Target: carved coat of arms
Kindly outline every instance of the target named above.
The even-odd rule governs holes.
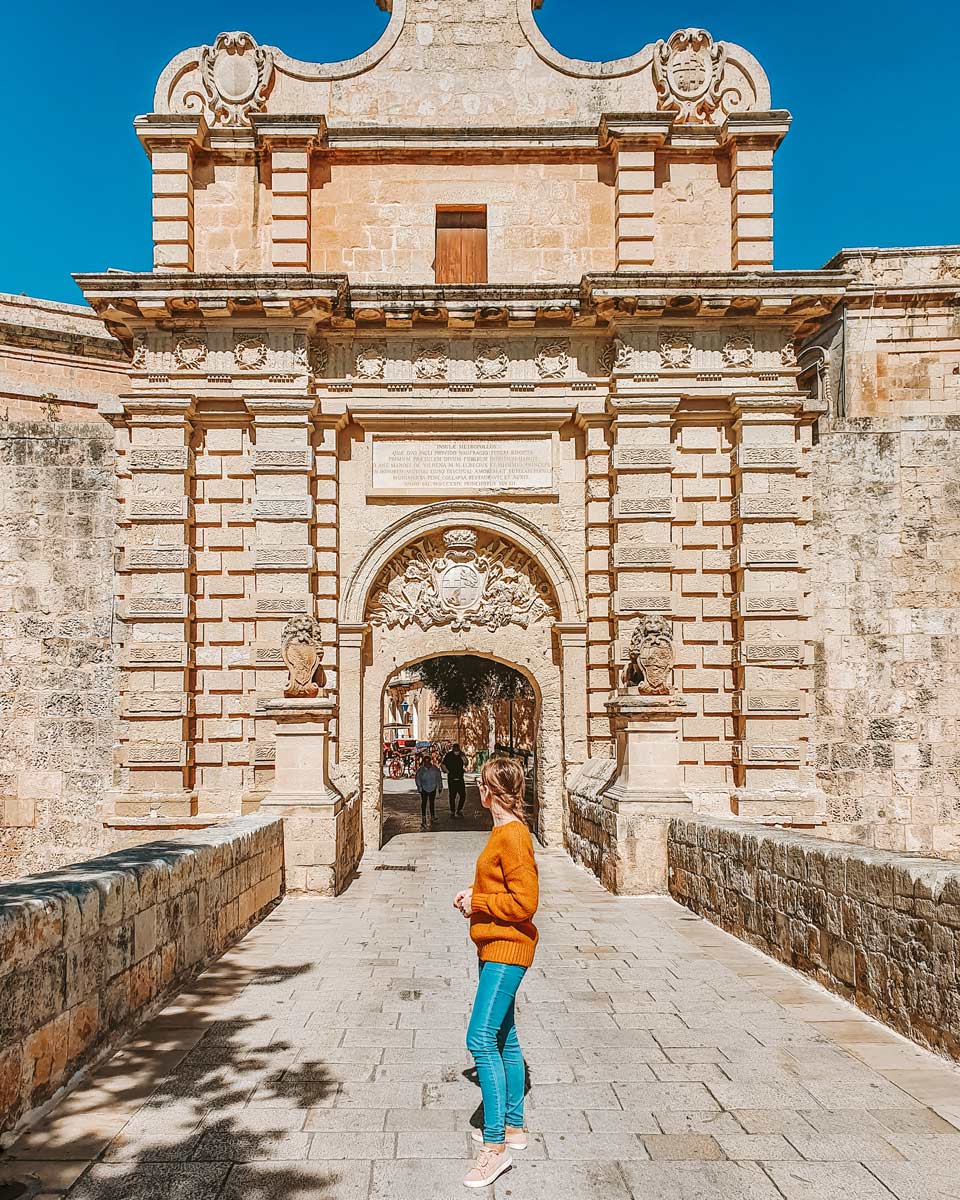
[[[553,612],[548,586],[533,576],[516,548],[500,541],[478,550],[475,530],[455,527],[444,532],[442,549],[430,541],[408,549],[390,566],[388,580],[376,596],[370,615],[371,623],[391,628],[448,626],[455,631],[466,631],[475,626],[496,630],[512,623],[525,628]]]
[[[281,654],[289,673],[284,695],[288,697],[317,697],[325,683],[325,673],[322,666],[323,649],[319,624],[314,618],[307,616],[295,616],[288,621],[283,631],[281,641]]]
[[[658,110],[676,113],[678,123],[709,122],[724,100],[723,77],[726,60],[726,51],[722,43],[715,43],[707,31],[695,27],[677,31],[667,40],[656,43],[653,60],[653,77],[658,96]]]
[[[259,45],[249,33],[242,31],[220,33],[212,46],[202,46],[199,65],[201,77],[214,124],[226,126],[250,125],[250,113],[262,111],[273,73],[273,56],[270,49]]]
[[[675,658],[671,623],[665,618],[657,615],[646,615],[634,630],[629,650],[629,658],[621,677],[622,686],[636,689],[643,694],[666,695],[670,693],[670,680]]]

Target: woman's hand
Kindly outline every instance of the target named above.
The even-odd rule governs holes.
[[[470,916],[472,912],[472,888],[468,888],[458,893],[454,900],[454,905],[462,914],[465,918]]]

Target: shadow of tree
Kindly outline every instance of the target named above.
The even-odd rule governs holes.
[[[383,846],[399,835],[421,832],[420,799],[412,781],[405,780],[388,788],[385,783],[383,798]],[[467,832],[489,832],[492,824],[489,814],[480,804],[476,782],[472,778],[467,781],[467,798],[461,817],[453,818],[449,811],[449,795],[446,782],[436,801],[437,823],[433,830],[445,833],[456,834]]]
[[[323,1031],[309,1025],[310,1013],[289,1003],[295,979],[314,970],[310,963],[253,970],[234,960],[219,960],[62,1102],[45,1123],[20,1139],[0,1164],[0,1187],[27,1183],[27,1190],[10,1195],[27,1197],[37,1191],[74,1200],[293,1200],[339,1200],[341,1175],[351,1167],[308,1161],[310,1134],[303,1129],[309,1109],[331,1107],[340,1087],[339,1071],[312,1053]],[[64,1192],[45,1179],[56,1165],[80,1165],[83,1159],[89,1164]],[[246,1014],[220,1020],[216,1010],[240,998]],[[116,1127],[117,1111],[131,1115],[108,1142],[101,1132]]]

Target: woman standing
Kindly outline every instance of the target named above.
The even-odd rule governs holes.
[[[525,1149],[527,1141],[523,1126],[525,1066],[515,1026],[515,996],[526,971],[533,961],[538,935],[532,919],[538,907],[539,885],[531,835],[523,821],[524,773],[517,760],[496,756],[483,764],[479,786],[481,805],[490,810],[494,824],[487,844],[478,858],[473,888],[459,892],[453,903],[470,921],[470,935],[478,950],[480,978],[467,1034],[467,1046],[475,1060],[483,1099],[484,1125],[482,1136],[475,1132],[474,1138],[483,1142],[475,1163],[464,1179],[467,1187],[481,1187],[493,1183],[512,1163],[508,1149]]]

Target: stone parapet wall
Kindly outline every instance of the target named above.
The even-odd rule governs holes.
[[[671,823],[668,844],[671,895],[681,904],[806,975],[921,1044],[960,1060],[960,1013],[957,972],[960,959],[960,868],[947,862],[872,850],[848,843],[830,843],[809,835],[728,821],[676,819]]]
[[[48,1101],[79,1070],[108,1050],[161,1002],[257,923],[284,892],[282,822],[255,815],[202,831],[97,858],[57,872],[28,877],[0,888],[0,1136],[15,1128],[26,1115]]]

